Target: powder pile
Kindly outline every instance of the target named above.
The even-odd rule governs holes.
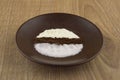
[[[36,37],[39,38],[45,37],[58,38],[69,38],[70,39],[75,38],[79,38],[79,36],[78,36],[71,31],[66,30],[68,29],[61,28],[63,29],[52,29],[46,30],[41,33]]]
[[[82,50],[83,46],[82,44],[65,44],[61,45],[46,43],[38,43],[36,44],[35,45],[35,49],[40,53],[43,55],[53,57],[65,57],[72,56],[77,54]]]

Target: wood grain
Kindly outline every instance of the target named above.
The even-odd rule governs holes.
[[[0,80],[120,80],[120,42],[120,13],[120,0],[0,0]],[[30,18],[34,17],[34,16],[46,13],[50,13],[52,12],[65,12],[74,14],[79,15],[86,18],[90,20],[98,26],[102,32],[104,36],[104,43],[103,47],[99,53],[100,53],[95,59],[88,63],[80,66],[68,67],[53,67],[42,65],[37,64],[30,61],[23,57],[18,50],[15,41],[15,34],[17,30],[22,23]]]

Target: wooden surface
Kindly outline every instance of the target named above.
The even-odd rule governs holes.
[[[0,0],[0,80],[120,80],[120,28],[120,0]],[[46,13],[50,13],[52,12],[65,12],[74,14],[82,16],[90,20],[98,26],[102,32],[104,36],[104,43],[103,47],[99,53],[100,53],[95,59],[88,63],[80,66],[68,67],[62,68],[64,67],[53,67],[41,65],[31,62],[21,55],[17,48],[15,41],[15,34],[17,30],[22,23],[30,18],[34,17],[34,16]]]

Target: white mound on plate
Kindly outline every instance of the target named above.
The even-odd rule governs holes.
[[[79,38],[79,36],[78,36],[74,33],[73,32],[63,28],[59,29],[49,29],[44,31],[40,33],[37,37],[38,38],[46,37],[47,39],[47,37],[56,38],[66,38],[70,39],[75,38]]]
[[[46,56],[53,57],[57,57],[58,58],[72,56],[78,54],[80,51],[81,53],[81,51],[83,48],[83,44],[65,44],[61,45],[63,44],[59,45],[57,44],[43,43],[37,43],[35,44],[34,45],[35,49],[41,54]]]

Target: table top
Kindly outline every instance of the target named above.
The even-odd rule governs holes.
[[[118,0],[0,0],[0,80],[119,80],[120,78],[120,57],[119,59],[120,53],[120,24],[120,1]],[[31,18],[38,15],[46,13],[51,13],[53,12],[61,12],[75,14],[86,18],[96,24],[101,31],[102,31],[104,39],[104,43],[102,48],[97,57],[91,61],[85,64],[76,66],[66,67],[56,67],[48,66],[31,62],[21,55],[18,49],[17,48],[15,41],[15,35],[17,30],[21,24],[30,18]]]

